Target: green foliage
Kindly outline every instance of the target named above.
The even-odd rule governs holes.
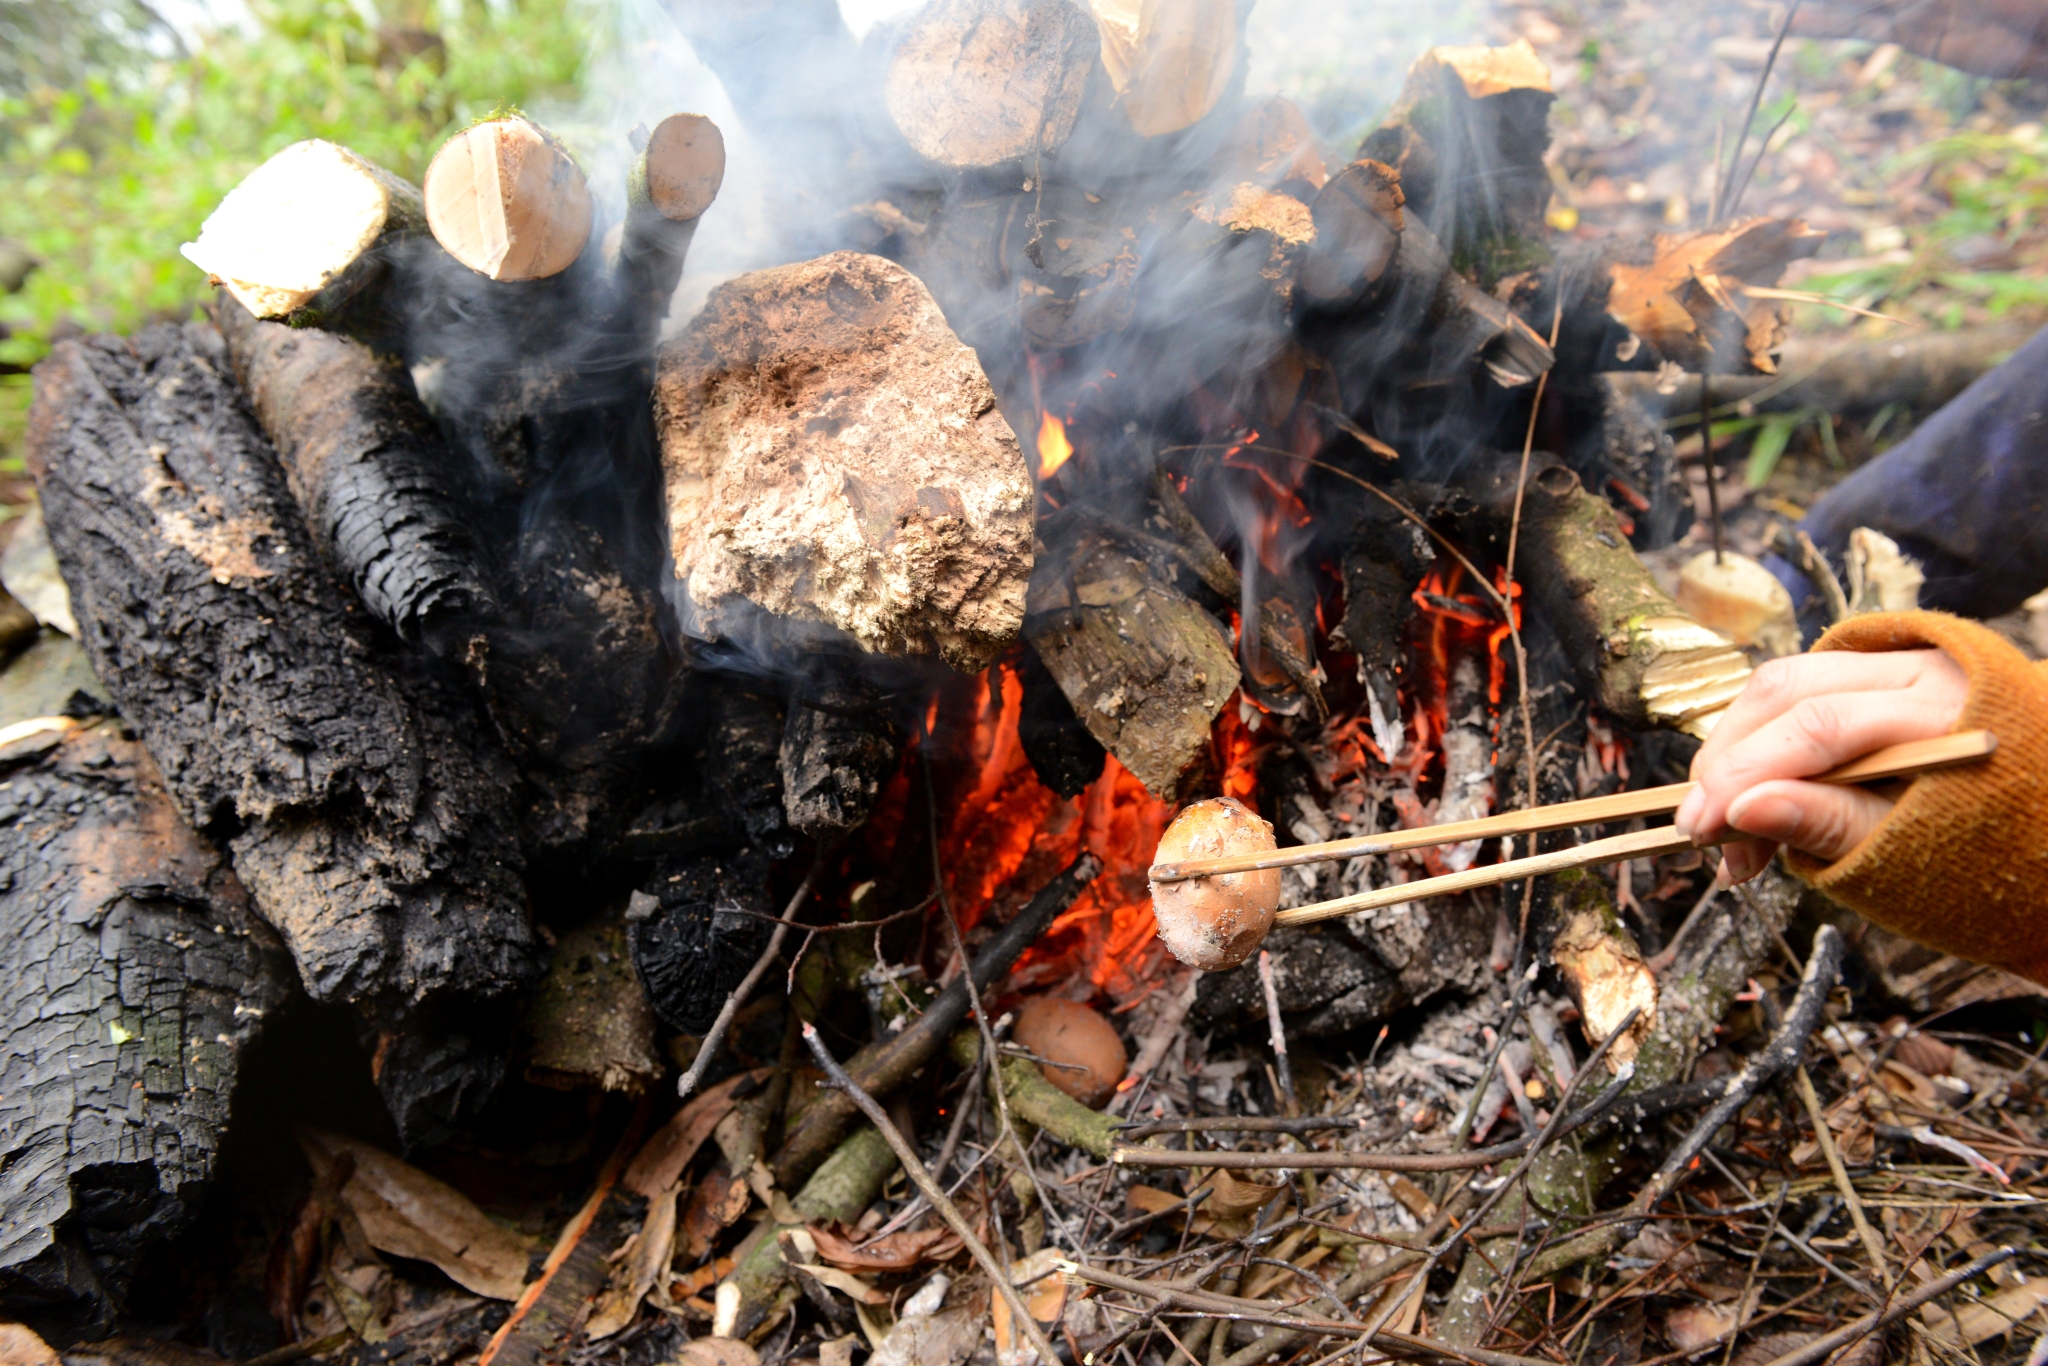
[[[0,300],[0,317],[14,334],[0,344],[0,363],[30,364],[47,350],[51,330],[65,321],[90,331],[132,328],[154,317],[187,316],[205,293],[204,276],[177,253],[228,189],[259,162],[294,141],[321,136],[342,143],[415,182],[444,135],[502,103],[574,99],[595,12],[586,0],[466,0],[433,35],[408,27],[380,27],[348,0],[255,0],[251,27],[213,34],[190,55],[157,60],[134,48],[66,89],[44,86],[0,99],[0,235],[24,243],[42,263],[21,292]]]

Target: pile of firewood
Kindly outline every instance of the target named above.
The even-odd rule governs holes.
[[[678,4],[677,16],[779,173],[769,267],[720,284],[699,315],[664,333],[689,244],[725,169],[720,130],[690,113],[636,131],[623,217],[606,224],[572,151],[525,117],[481,121],[443,146],[419,188],[326,141],[286,148],[229,195],[185,253],[221,286],[213,321],[61,343],[38,369],[29,459],[87,652],[119,711],[8,733],[2,925],[12,934],[8,1032],[0,1187],[0,1275],[41,1295],[119,1301],[141,1253],[185,1225],[216,1156],[241,1053],[297,993],[349,1009],[399,1137],[427,1144],[474,1116],[506,1075],[538,1010],[557,1021],[526,1075],[639,1093],[666,1073],[659,1032],[703,1037],[789,918],[849,904],[877,809],[937,824],[959,770],[933,726],[971,674],[1022,690],[1012,725],[1036,782],[1064,800],[1125,774],[1167,804],[1243,779],[1290,843],[1338,810],[1312,760],[1339,731],[1409,779],[1357,811],[1412,821],[1580,794],[1602,737],[1697,731],[1748,676],[1744,652],[1682,611],[1637,559],[1692,525],[1670,438],[1615,372],[1768,372],[1785,320],[1768,286],[1820,240],[1797,223],[1753,220],[1655,240],[1560,241],[1546,228],[1549,76],[1526,45],[1428,52],[1386,121],[1333,173],[1299,109],[1246,96],[1239,5],[939,0],[856,46],[829,4]],[[1412,927],[1304,937],[1283,1008],[1335,1035],[1563,944],[1628,940],[1595,882],[1512,891],[1518,935],[1497,943],[1492,903]],[[1097,871],[1086,853],[1058,873],[1030,864],[974,939],[974,969],[856,1057],[853,1077],[884,1096],[942,1057],[978,1004]],[[847,1163],[856,1109],[837,1091],[784,1118],[779,1077],[752,1147],[779,1191],[806,1192]],[[1415,654],[1419,622],[1445,611],[1493,643],[1433,684]],[[1249,970],[1204,986],[1201,1009],[1220,1026],[1267,1019]],[[784,1283],[779,1243],[734,1273],[750,1329]],[[1760,952],[1743,936],[1699,1006],[1709,1027]],[[921,870],[894,868],[883,889],[923,917]],[[1056,1132],[1109,1153],[1107,1133],[1068,1114]],[[914,952],[936,971],[954,945],[932,930]],[[874,1163],[829,1208],[865,1209]],[[609,966],[597,989],[563,975],[591,958]]]

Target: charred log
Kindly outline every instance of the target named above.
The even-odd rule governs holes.
[[[1018,725],[1019,741],[1039,780],[1063,798],[1076,797],[1101,776],[1108,752],[1080,720],[1062,689],[1035,649],[1026,644],[1020,653],[1019,672],[1023,693]]]
[[[659,864],[644,890],[633,894],[627,913],[631,959],[655,1016],[671,1028],[698,1036],[710,1027],[728,994],[739,984],[765,947],[772,928],[767,919],[777,912],[768,899],[768,861],[755,850],[737,850]]]
[[[47,730],[0,750],[6,781],[0,800],[0,929],[10,946],[10,971],[0,975],[0,1126],[10,1158],[0,1169],[0,1304],[84,1300],[99,1314],[120,1309],[142,1254],[186,1227],[213,1172],[243,1052],[293,988],[289,957],[255,913],[227,858],[188,826],[143,748],[110,721]]]
[[[235,373],[284,467],[286,478],[321,550],[374,616],[408,642],[426,642],[440,654],[459,648],[466,633],[495,616],[473,527],[448,486],[449,455],[416,398],[404,367],[358,343],[318,330],[260,322],[230,296],[221,300],[217,315]]]
[[[790,856],[796,845],[786,814],[781,757],[787,721],[782,699],[765,690],[765,684],[734,677],[711,675],[699,681],[692,706],[702,717],[702,729],[696,741],[696,763],[706,788],[726,815],[735,841],[746,840],[767,857],[777,860]]]
[[[779,752],[782,799],[789,825],[807,837],[824,839],[845,834],[866,821],[885,780],[898,764],[903,735],[885,694],[853,670],[828,659],[795,686],[788,708]]]
[[[1314,925],[1276,928],[1264,942],[1271,959],[1277,998],[1290,1036],[1331,1037],[1384,1020],[1411,1002],[1411,997],[1394,974],[1369,951],[1356,945],[1342,931]],[[1199,1028],[1244,1030],[1266,1021],[1266,1003],[1255,963],[1248,962],[1226,971],[1201,974],[1192,1016]]]
[[[396,1021],[433,999],[490,1000],[523,987],[537,972],[515,831],[515,775],[470,704],[433,673],[380,645],[322,564],[272,451],[241,405],[218,332],[192,325],[64,344],[40,367],[28,451],[59,562],[72,588],[94,668],[143,735],[179,808],[198,829],[219,833],[260,914],[282,933],[315,999],[351,1001],[378,1020]]]
[[[1178,801],[1200,780],[1213,720],[1237,686],[1240,674],[1231,646],[1216,619],[1114,539],[1092,530],[1081,532],[1039,564],[1034,574],[1025,634],[1081,720],[1101,745],[1157,796]]]
[[[1416,610],[1414,593],[1437,556],[1429,536],[1389,505],[1375,498],[1361,502],[1342,560],[1346,594],[1344,614],[1331,636],[1332,644],[1355,655],[1358,681],[1365,688],[1369,720],[1380,752],[1391,762],[1405,747],[1404,725],[1397,680],[1406,659],[1407,630]],[[1444,489],[1403,484],[1394,490],[1397,496],[1427,517],[1446,497]]]

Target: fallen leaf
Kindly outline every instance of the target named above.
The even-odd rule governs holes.
[[[683,1346],[677,1357],[679,1366],[760,1366],[760,1359],[757,1353],[743,1341],[731,1338],[711,1336],[692,1340]]]
[[[849,1272],[833,1267],[799,1262],[793,1264],[796,1269],[828,1287],[845,1293],[856,1301],[870,1306],[889,1303],[891,1296],[867,1284]]]
[[[1737,1325],[1734,1306],[1702,1305],[1695,1304],[1681,1307],[1670,1312],[1665,1318],[1665,1334],[1672,1347],[1681,1352],[1688,1352],[1714,1341]]]
[[[671,1188],[651,1200],[641,1227],[621,1250],[625,1254],[615,1263],[610,1284],[596,1303],[585,1325],[586,1338],[595,1342],[616,1333],[633,1321],[641,1304],[668,1265],[674,1250],[680,1189]]]
[[[1930,1336],[1952,1348],[1956,1346],[1958,1324],[1965,1340],[1971,1347],[2012,1331],[2023,1324],[2048,1302],[2048,1277],[2029,1280],[1978,1300],[1958,1299],[1952,1314],[1946,1305],[1930,1304],[1920,1312]]]
[[[736,1075],[700,1093],[650,1137],[635,1156],[622,1179],[625,1188],[650,1200],[678,1183],[684,1169],[723,1118],[730,1112],[743,1088],[764,1081],[773,1069],[762,1068]]]
[[[856,1334],[848,1334],[839,1338],[821,1342],[819,1350],[819,1366],[852,1366],[852,1353],[858,1339]]]
[[[822,1261],[848,1270],[874,1273],[908,1271],[925,1262],[945,1261],[965,1247],[957,1234],[942,1226],[916,1231],[902,1230],[865,1243],[856,1243],[845,1226],[809,1225],[809,1229]]]
[[[341,1202],[355,1216],[371,1246],[382,1252],[432,1263],[465,1289],[488,1298],[516,1301],[524,1288],[529,1249],[527,1239],[490,1221],[466,1196],[430,1175],[370,1145],[323,1131],[301,1129],[297,1137],[318,1177],[343,1153],[353,1156],[356,1172],[341,1190]]]
[[[16,1323],[0,1323],[0,1366],[60,1366],[60,1357],[35,1332],[23,1325]]]
[[[982,1324],[978,1315],[967,1309],[957,1309],[900,1320],[870,1356],[869,1366],[958,1366],[967,1359],[982,1338]]]
[[[706,1255],[720,1234],[745,1214],[754,1195],[745,1181],[719,1166],[704,1176],[692,1190],[681,1220],[682,1257],[687,1262],[696,1262]]]
[[[1026,1287],[1022,1292],[1026,1309],[1034,1320],[1044,1324],[1056,1323],[1065,1305],[1066,1287],[1064,1279],[1055,1272],[1062,1254],[1057,1248],[1047,1248],[1010,1264],[1011,1285]],[[995,1338],[998,1362],[1003,1366],[1025,1366],[1037,1360],[1037,1352],[1015,1329],[1014,1318],[1006,1298],[998,1294],[991,1300],[991,1323]]]
[[[1250,1216],[1263,1208],[1286,1188],[1284,1184],[1267,1185],[1235,1178],[1226,1169],[1218,1169],[1209,1177],[1210,1192],[1201,1204],[1202,1211],[1221,1220]]]

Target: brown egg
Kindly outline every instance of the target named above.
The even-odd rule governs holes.
[[[1271,925],[1279,903],[1281,881],[1278,869],[1202,877],[1152,885],[1153,905],[1161,939],[1181,962],[1215,972],[1240,965],[1256,951]],[[1190,805],[1177,816],[1162,837],[1154,860],[1161,863],[1272,851],[1276,848],[1272,825],[1232,798],[1214,798]]]
[[[1122,1041],[1110,1023],[1094,1009],[1075,1001],[1050,997],[1034,997],[1018,1008],[1012,1039],[1039,1057],[1063,1066],[1040,1066],[1041,1073],[1056,1087],[1087,1106],[1098,1108],[1107,1103],[1126,1074],[1128,1058]]]

